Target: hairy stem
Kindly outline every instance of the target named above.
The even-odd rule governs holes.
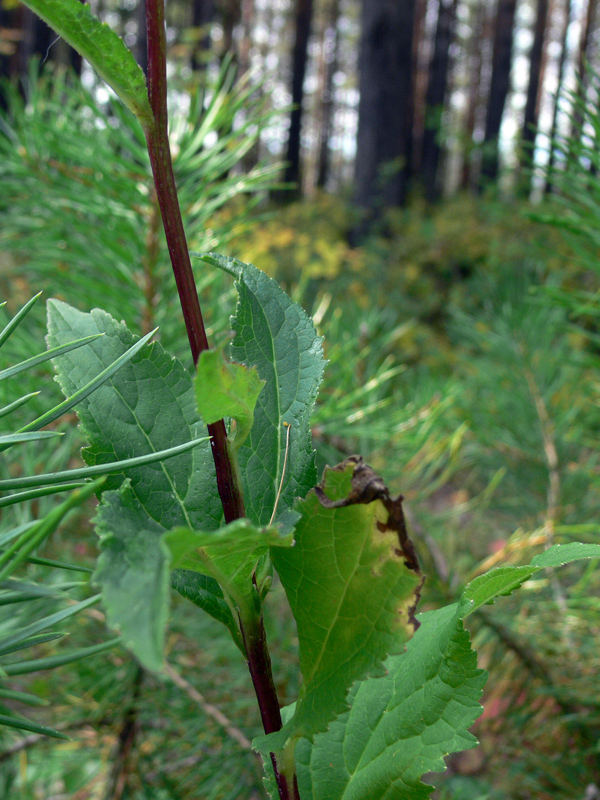
[[[164,0],[146,0],[146,16],[148,51],[148,88],[154,123],[146,128],[145,132],[159,205],[193,359],[195,365],[202,350],[209,349],[191,265],[175,184],[168,138],[166,59],[166,41],[164,11]],[[262,617],[239,624],[248,655],[248,664],[266,734],[281,729],[281,720]],[[230,457],[224,420],[208,426],[216,472],[217,484],[227,523],[245,516],[243,499],[234,464]],[[273,758],[281,800],[297,800],[297,789],[289,791],[286,783],[280,776]]]

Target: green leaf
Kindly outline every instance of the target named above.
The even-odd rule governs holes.
[[[192,531],[186,528],[176,528],[165,535],[164,540],[172,555],[173,566],[191,569],[213,577],[241,611],[250,604],[255,593],[252,578],[257,560],[268,553],[270,547],[292,547],[293,539],[291,534],[282,537],[278,527],[269,527],[259,528],[246,519],[238,519],[217,531],[209,532]]]
[[[551,547],[536,556],[532,559],[532,566],[540,568],[558,567],[579,559],[600,558],[600,545],[575,542],[565,544],[558,544]]]
[[[301,516],[295,531],[295,545],[292,549],[272,548],[271,557],[284,587],[297,623],[303,681],[294,716],[278,733],[267,736],[261,746],[274,751],[282,750],[286,741],[325,730],[333,718],[346,709],[348,689],[356,680],[381,671],[381,662],[391,653],[399,652],[415,630],[414,611],[422,582],[413,546],[406,533],[400,498],[392,500],[383,482],[356,456],[333,469],[326,469],[323,484],[296,505]]]
[[[0,480],[0,490],[11,489],[42,485],[50,485],[61,482],[67,479],[76,480],[87,479],[94,476],[125,472],[133,467],[154,463],[161,460],[166,460],[195,447],[208,440],[209,436],[202,439],[198,439],[164,450],[133,458],[110,463],[105,463],[90,467],[12,479]],[[34,437],[41,434],[28,434]]]
[[[69,512],[83,503],[97,491],[99,491],[104,482],[103,477],[93,482],[75,490],[68,499],[52,510],[33,525],[21,530],[19,537],[12,539],[12,543],[0,553],[0,582],[7,577],[46,539],[54,532],[60,523]],[[67,487],[55,487],[43,490],[47,493]],[[21,496],[34,493],[22,492]],[[8,498],[4,498],[1,504]]]
[[[121,39],[111,29],[92,14],[89,7],[78,0],[26,0],[26,4],[88,61],[116,93],[127,107],[136,115],[144,127],[149,126],[153,119],[147,92],[145,77],[143,72]]]
[[[4,380],[10,377],[11,378],[20,373],[65,353],[78,349],[98,338],[99,334],[90,336],[74,341],[70,341],[66,342],[60,346],[52,349],[5,369],[0,371],[0,380]]]
[[[158,342],[147,345],[91,395],[80,402],[77,409],[83,432],[91,445],[83,451],[84,459],[90,466],[145,456],[206,436],[207,432],[198,414],[190,375],[177,360],[168,355]],[[209,442],[205,441],[193,449],[163,462],[128,469],[132,491],[149,518],[166,530],[182,525],[195,529],[209,530],[220,526],[222,514]],[[49,300],[48,305],[48,340],[50,345],[58,344],[74,335],[105,334],[83,350],[73,351],[55,360],[57,377],[65,395],[71,396],[125,353],[137,339],[124,325],[98,309],[83,313],[57,300]],[[116,490],[124,478],[120,475],[107,478],[106,488]]]
[[[53,632],[54,633],[40,634],[27,638],[23,641],[5,648],[0,646],[0,656],[2,656],[25,649],[62,638],[66,634]]]
[[[43,292],[39,292],[26,303],[8,323],[0,333],[0,349],[16,329],[21,322],[29,312]],[[6,302],[0,304],[0,308],[4,306]]]
[[[194,382],[199,412],[207,424],[212,424],[227,415],[235,420],[237,426],[232,444],[236,451],[247,437],[253,425],[255,405],[264,383],[259,377],[256,369],[251,369],[241,364],[225,361],[221,348],[202,351],[199,358]]]
[[[49,700],[27,693],[8,689],[0,688],[0,698],[17,701],[28,705],[41,707],[49,704]]]
[[[27,721],[21,718],[15,717],[11,717],[4,715],[0,715],[0,725],[28,731],[53,737],[65,740],[69,740],[68,736],[51,728]]]
[[[12,434],[0,435],[0,445],[5,450],[5,446],[12,445],[16,443],[26,442],[45,439],[60,437],[65,434],[55,431],[43,431],[39,432],[19,433]]]
[[[199,256],[206,262],[215,265],[235,276],[239,299],[233,326],[236,335],[231,347],[232,360],[257,368],[259,377],[267,383],[258,397],[251,433],[239,449],[238,459],[247,515],[255,524],[269,524],[282,476],[286,450],[286,430],[283,423],[288,423],[291,427],[288,461],[279,507],[281,511],[291,508],[296,497],[304,497],[317,481],[311,438],[310,420],[324,368],[321,339],[317,336],[313,323],[300,306],[292,301],[276,282],[253,266],[224,256],[211,254]]]
[[[38,391],[27,394],[6,406],[0,409],[0,418],[9,414],[13,411],[27,403],[31,399],[39,395],[41,393]]]
[[[48,669],[52,669],[69,664],[100,653],[113,648],[120,643],[120,639],[116,638],[89,647],[70,650],[53,656],[14,663],[2,666],[6,676],[29,674],[33,672]]]
[[[146,669],[160,673],[164,666],[164,643],[170,603],[170,553],[163,541],[164,529],[147,515],[126,481],[118,492],[105,492],[95,520],[97,532],[101,540],[102,550],[92,580],[101,587],[103,604],[106,611],[108,624],[122,634],[123,642],[134,654]]]
[[[29,624],[11,634],[0,639],[0,649],[5,650],[13,645],[21,642],[41,631],[59,622],[76,614],[99,601],[99,596],[94,596],[74,605]]]
[[[459,608],[456,604],[419,616],[420,626],[402,654],[391,656],[385,661],[385,675],[355,684],[348,697],[350,709],[335,720],[326,732],[317,734],[312,744],[304,738],[297,747],[298,783],[302,800],[421,800],[429,796],[433,788],[422,783],[419,777],[428,772],[445,770],[443,758],[449,754],[476,746],[477,740],[467,731],[482,711],[479,701],[485,682],[485,673],[477,668],[476,654],[470,649],[468,635],[462,624]]]
[[[12,505],[21,503],[31,499],[71,490],[81,487],[84,484],[76,483],[47,487],[20,492],[0,498],[0,509]]]
[[[73,395],[55,407],[21,428],[19,432],[38,430],[54,421],[71,409],[93,392],[116,372],[121,366],[132,358],[155,334],[157,329],[154,329],[143,337],[121,356]]]
[[[600,545],[574,542],[569,544],[555,545],[534,557],[530,565],[524,566],[507,566],[494,569],[483,575],[479,576],[469,583],[463,594],[463,616],[468,615],[484,604],[493,602],[498,596],[510,594],[541,569],[561,566],[576,560],[592,558],[600,558]]]
[[[390,656],[385,662],[385,674],[355,683],[346,698],[350,709],[337,717],[325,732],[316,734],[312,743],[304,738],[295,749],[298,783],[302,800],[423,800],[433,791],[419,780],[424,773],[444,771],[444,756],[475,746],[477,741],[467,730],[482,711],[479,701],[486,677],[484,672],[476,669],[476,656],[469,646],[468,635],[463,628],[462,619],[478,606],[512,590],[538,570],[584,558],[597,558],[600,554],[600,545],[571,544],[553,546],[535,558],[530,566],[502,567],[476,579],[466,588],[459,603],[419,615],[420,626],[402,654]],[[270,737],[260,737],[255,743],[267,759]]]
[[[171,585],[176,591],[195,605],[226,626],[230,632],[235,643],[245,656],[245,651],[238,625],[224,596],[222,589],[214,578],[190,570],[178,569],[171,574]]]
[[[205,440],[190,450],[165,461],[127,469],[128,483],[119,494],[104,494],[97,518],[104,551],[94,577],[100,585],[110,624],[122,630],[125,642],[148,669],[161,670],[165,627],[169,609],[169,587],[170,553],[162,541],[163,534],[175,526],[209,530],[219,527],[222,517],[209,441]],[[82,429],[91,445],[82,452],[86,462],[92,466],[141,457],[206,437],[207,430],[198,416],[191,377],[181,364],[166,353],[159,343],[154,342],[144,347],[91,395],[77,405]],[[65,396],[70,396],[125,353],[137,340],[126,327],[102,311],[80,312],[59,301],[48,301],[49,344],[71,338],[74,331],[104,333],[101,339],[93,342],[86,354],[69,353],[56,361],[57,375]],[[122,475],[107,478],[107,488],[117,488],[124,479]]]

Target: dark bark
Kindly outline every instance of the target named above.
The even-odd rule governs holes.
[[[440,192],[439,167],[442,148],[439,139],[442,116],[445,104],[449,77],[450,61],[450,50],[454,35],[457,5],[457,0],[440,0],[433,51],[429,67],[429,73],[426,97],[426,115],[422,149],[421,175],[425,188],[425,196],[429,202],[433,202],[439,198]]]
[[[330,166],[330,150],[329,146],[333,124],[334,108],[334,86],[333,81],[338,62],[338,47],[339,43],[338,28],[338,22],[340,10],[340,0],[330,0],[327,10],[327,16],[323,41],[323,64],[324,72],[319,139],[318,163],[316,184],[318,188],[324,189],[328,182]]]
[[[491,20],[486,19],[484,4],[480,4],[472,23],[472,30],[467,47],[466,56],[470,78],[468,87],[467,108],[464,126],[464,135],[465,147],[462,160],[461,189],[466,190],[472,188],[472,182],[473,162],[472,155],[478,110],[480,106],[480,101],[483,57],[483,43],[490,38]]]
[[[543,69],[544,61],[543,56],[549,4],[548,0],[538,0],[534,32],[534,37],[529,57],[530,65],[530,71],[521,137],[521,168],[525,167],[531,159],[537,133],[541,88],[543,84]],[[528,192],[530,187],[528,181],[524,181],[523,190]]]
[[[252,31],[254,19],[254,0],[241,0],[241,14],[242,34],[239,46],[239,70],[240,74],[246,73],[250,67],[250,52],[252,44]]]
[[[17,16],[14,9],[6,9],[0,3],[0,78],[8,80],[16,76],[16,63],[18,43],[21,35],[18,26]],[[3,92],[0,92],[0,108],[6,108],[6,98]]]
[[[407,175],[417,175],[421,173],[422,140],[425,122],[425,100],[427,88],[428,72],[428,55],[431,43],[427,41],[425,20],[427,8],[427,0],[416,0],[415,6],[414,29],[412,53],[412,77],[410,106],[407,118],[407,124],[411,132],[410,163],[407,167]]]
[[[223,33],[223,37],[220,52],[220,59],[223,60],[228,54],[232,54],[237,61],[237,55],[234,44],[234,32],[241,19],[241,7],[240,0],[217,0],[217,9],[221,18]]]
[[[488,183],[495,182],[498,176],[499,168],[499,135],[506,101],[510,87],[510,78],[512,59],[516,0],[498,0],[494,37],[491,83],[488,98],[483,145],[483,150],[480,180],[480,189],[484,188]]]
[[[384,207],[402,206],[406,198],[411,139],[411,107],[415,0],[363,0],[361,23],[362,27],[359,64],[359,84],[360,92],[355,179],[355,201],[367,212],[365,225],[376,218]]]
[[[198,31],[198,39],[195,43],[191,58],[191,66],[193,71],[197,72],[205,70],[208,62],[208,57],[211,47],[211,41],[209,27],[214,20],[215,12],[214,0],[193,0],[192,9],[192,26]]]
[[[301,161],[300,157],[304,86],[308,53],[308,45],[311,31],[313,7],[313,0],[296,0],[294,16],[294,24],[295,34],[292,58],[291,89],[293,107],[291,112],[286,151],[286,167],[284,173],[284,181],[296,185],[295,195],[300,194],[301,169]]]
[[[570,140],[574,142],[581,136],[583,121],[583,110],[581,106],[585,98],[589,81],[589,76],[586,68],[589,58],[589,53],[598,5],[598,0],[589,0],[582,26],[576,73],[577,83],[575,90],[575,100],[571,114],[571,121]]]
[[[546,173],[547,177],[544,192],[547,194],[552,191],[552,173],[554,168],[555,158],[555,140],[557,135],[559,106],[563,91],[564,78],[567,53],[567,44],[568,32],[571,21],[572,4],[572,0],[565,0],[563,26],[561,30],[560,47],[560,53],[557,74],[557,87],[554,100],[552,123],[550,133],[550,146],[549,159]]]

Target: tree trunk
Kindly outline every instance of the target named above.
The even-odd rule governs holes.
[[[407,122],[410,126],[411,134],[411,161],[408,168],[410,175],[421,175],[423,134],[425,123],[425,101],[427,89],[429,53],[431,45],[427,37],[426,15],[428,4],[427,0],[416,0],[415,8],[412,63],[411,104]]]
[[[223,38],[221,44],[220,56],[221,62],[229,52],[235,55],[236,58],[234,43],[234,32],[241,19],[241,6],[239,0],[218,0],[218,9],[220,13],[223,33]]]
[[[548,13],[548,0],[538,0],[537,10],[534,33],[534,37],[529,57],[530,65],[530,71],[521,137],[521,169],[525,168],[533,156],[533,150],[537,133],[541,89],[543,85],[543,66],[544,62],[543,55]],[[522,182],[524,191],[528,194],[530,187],[530,181],[526,180]]]
[[[359,83],[360,93],[355,176],[355,200],[367,213],[363,228],[357,235],[364,233],[371,222],[378,217],[384,207],[400,206],[405,202],[407,191],[407,172],[410,156],[411,139],[410,118],[412,79],[415,0],[363,0],[361,26],[362,24],[359,64]]]
[[[242,34],[239,46],[239,70],[240,74],[246,73],[250,68],[250,54],[252,43],[252,31],[254,19],[254,0],[241,0],[241,12]]]
[[[340,0],[330,0],[328,7],[323,42],[323,53],[324,75],[320,122],[317,174],[316,186],[323,190],[328,183],[330,164],[330,141],[333,123],[334,107],[334,88],[333,79],[337,70],[339,38],[338,33],[338,22],[340,10]]]
[[[473,189],[472,178],[473,169],[472,154],[477,118],[477,113],[480,106],[480,101],[484,43],[490,39],[491,20],[486,17],[485,8],[481,2],[476,12],[472,14],[471,33],[467,46],[466,56],[469,76],[470,74],[467,96],[467,107],[464,128],[464,147],[460,185],[463,190]]]
[[[426,98],[426,115],[422,149],[421,175],[425,188],[426,199],[430,202],[437,201],[440,193],[439,169],[441,150],[439,137],[448,84],[448,77],[450,65],[450,49],[454,35],[457,5],[457,0],[440,0],[434,43],[434,47],[428,70],[429,74]]]
[[[516,0],[498,0],[494,38],[491,81],[488,99],[483,146],[482,162],[480,180],[480,190],[484,189],[486,184],[497,180],[499,169],[499,135],[506,101],[510,87],[510,77],[512,62],[513,41]]]
[[[214,0],[193,0],[192,9],[192,27],[197,30],[198,38],[195,42],[191,57],[191,67],[194,72],[201,72],[206,69],[211,48],[211,39],[209,29],[210,24],[214,21],[215,9]]]
[[[571,127],[569,139],[573,142],[581,136],[581,130],[583,122],[583,111],[579,103],[584,103],[589,81],[588,73],[586,67],[589,56],[589,52],[595,21],[598,0],[588,0],[586,14],[583,20],[576,72],[577,82],[575,90],[575,100],[571,113]]]
[[[18,44],[21,37],[21,33],[18,27],[17,15],[14,9],[5,9],[0,2],[0,78],[8,80],[15,77],[16,69],[16,63]],[[6,100],[4,92],[0,92],[0,108],[6,108]]]
[[[544,189],[544,194],[549,194],[552,190],[552,173],[554,168],[555,158],[555,140],[557,136],[559,105],[563,90],[564,77],[567,54],[567,43],[569,27],[571,22],[572,4],[572,0],[565,0],[563,26],[561,31],[560,48],[560,53],[558,65],[557,84],[554,101],[552,123],[550,133],[550,144],[549,159],[546,174],[547,177]]]
[[[287,164],[284,173],[284,181],[297,185],[294,193],[297,197],[300,193],[301,169],[300,153],[301,145],[301,135],[304,89],[304,83],[308,53],[308,45],[311,29],[313,6],[313,0],[296,0],[294,19],[295,35],[292,57],[291,90],[293,107],[291,112],[286,154],[286,160]]]

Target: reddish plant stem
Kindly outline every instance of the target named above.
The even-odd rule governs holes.
[[[264,730],[267,734],[280,730],[282,726],[281,714],[278,702],[273,703],[273,697],[276,701],[276,692],[273,680],[270,657],[266,642],[266,637],[262,617],[256,620],[240,621],[240,626],[247,656],[248,667],[255,687]]]
[[[145,129],[145,133],[159,205],[193,359],[195,365],[201,352],[209,348],[189,256],[173,172],[168,136],[165,21],[164,14],[164,0],[146,0],[146,16],[148,51],[148,92],[154,119],[152,124]],[[240,623],[241,633],[246,645],[248,665],[256,694],[265,732],[269,733],[279,730],[282,726],[278,700],[274,684],[262,616],[257,619]],[[228,449],[225,423],[221,420],[208,426],[216,470],[217,484],[227,523],[245,516],[244,503]],[[272,755],[274,768],[281,800],[294,800],[298,797],[296,788],[290,793],[285,779],[278,771],[276,761]]]
[[[178,200],[172,165],[168,135],[166,61],[166,42],[163,0],[146,0],[146,16],[148,43],[148,88],[154,123],[145,130],[147,143],[159,205],[193,359],[195,365],[201,352],[209,347],[199,303]],[[222,419],[208,427],[215,466],[218,491],[222,502],[226,523],[245,516],[244,503],[227,447],[227,433]]]

